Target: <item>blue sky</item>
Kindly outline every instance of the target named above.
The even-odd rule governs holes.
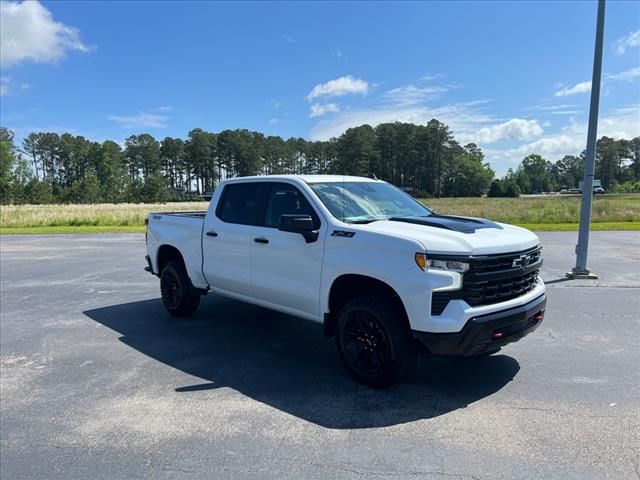
[[[1,2],[1,123],[22,137],[32,130],[67,131],[97,140],[112,139],[121,142],[130,134],[148,132],[160,139],[170,135],[185,138],[188,131],[197,127],[212,131],[245,128],[279,136],[326,140],[352,126],[399,120],[423,123],[434,117],[450,125],[458,141],[479,143],[498,175],[515,166],[528,152],[542,153],[549,161],[580,152],[585,146],[597,3],[593,1],[543,2],[278,3],[136,2]],[[640,135],[640,2],[608,1],[606,18],[600,134],[628,138]]]

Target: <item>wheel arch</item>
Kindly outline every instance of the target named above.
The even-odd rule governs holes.
[[[324,315],[324,336],[329,337],[336,335],[337,321],[337,314],[342,306],[352,299],[362,295],[373,296],[383,298],[387,298],[396,304],[402,315],[401,321],[405,323],[408,329],[410,327],[406,309],[401,298],[392,286],[381,280],[370,276],[358,274],[343,274],[334,279],[329,291],[328,304],[328,310]]]
[[[160,277],[163,269],[166,264],[173,261],[179,262],[183,267],[189,281],[190,286],[193,292],[202,295],[206,295],[208,291],[205,289],[194,286],[185,261],[179,249],[174,246],[167,244],[163,244],[158,248],[156,257],[157,261],[156,265],[158,270],[157,276]]]
[[[177,261],[181,263],[185,268],[186,266],[184,259],[178,248],[174,246],[167,244],[163,244],[158,248],[156,258],[156,263],[158,271],[157,274],[160,275],[165,265],[169,262],[173,261]]]

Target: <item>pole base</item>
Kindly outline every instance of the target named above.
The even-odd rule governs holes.
[[[570,279],[598,279],[598,276],[587,269],[585,270],[576,270],[575,268],[571,271],[566,273],[566,277]]]

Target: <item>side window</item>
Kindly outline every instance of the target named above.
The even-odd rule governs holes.
[[[224,187],[219,205],[216,210],[216,214],[223,222],[250,225],[258,225],[263,209],[264,195],[265,191],[268,186],[263,183],[254,182],[252,183],[240,183],[230,184]]]
[[[281,215],[289,214],[310,215],[314,222],[314,228],[320,228],[320,222],[318,216],[304,196],[295,186],[283,183],[272,183],[271,191],[268,198],[264,225],[268,227],[278,227]]]

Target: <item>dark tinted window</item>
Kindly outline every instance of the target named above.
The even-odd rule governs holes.
[[[281,215],[290,214],[309,215],[313,218],[315,228],[319,228],[320,224],[318,216],[302,193],[296,187],[292,185],[281,183],[272,183],[272,185],[267,205],[264,225],[270,227],[278,227]]]
[[[252,225],[258,225],[263,210],[264,194],[266,188],[265,183],[253,182],[255,183],[238,183],[225,186],[222,194],[220,203],[217,208],[216,213],[219,218],[225,222]]]

